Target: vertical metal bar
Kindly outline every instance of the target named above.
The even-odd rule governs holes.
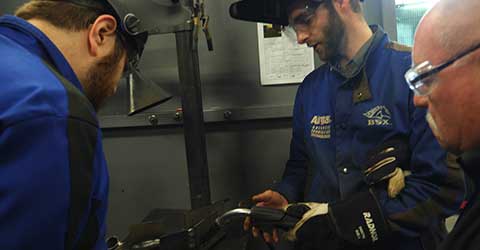
[[[192,30],[176,32],[176,36],[178,64],[182,102],[184,125],[184,130],[188,168],[191,200],[191,207],[194,209],[210,205],[211,202],[206,148],[205,133],[201,87],[198,53],[196,46],[193,46],[193,41]]]
[[[382,22],[382,26],[389,35],[389,38],[394,41],[397,41],[398,36],[397,31],[397,22],[396,11],[395,0],[382,0],[381,3]]]

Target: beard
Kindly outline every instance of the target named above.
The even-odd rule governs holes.
[[[426,117],[427,122],[433,134],[437,140],[440,145],[444,148],[448,148],[448,147],[442,137],[437,125],[430,112],[427,112]]]
[[[426,117],[426,119],[434,135],[438,134],[438,128],[435,121],[434,120],[430,112],[427,112]]]
[[[116,76],[117,72],[123,53],[123,51],[116,47],[113,52],[109,55],[101,59],[100,61],[93,65],[91,67],[87,73],[86,79],[85,90],[86,95],[94,107],[97,112],[104,103],[107,97],[111,96],[115,93],[118,82],[120,79],[120,77]]]
[[[323,33],[325,34],[326,41],[323,49],[323,53],[317,51],[318,56],[322,61],[329,62],[334,62],[337,58],[341,57],[342,51],[344,50],[345,38],[345,25],[334,8],[332,6],[328,6],[329,11],[328,24],[324,29]]]
[[[427,122],[433,134],[438,142],[442,148],[446,149],[448,152],[453,153],[458,155],[462,153],[461,146],[459,142],[458,142],[454,139],[452,140],[451,136],[448,136],[449,131],[442,131],[445,133],[442,133],[433,117],[430,112],[427,112],[426,117]]]

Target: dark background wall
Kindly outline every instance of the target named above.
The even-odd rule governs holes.
[[[210,25],[216,51],[208,52],[204,40],[200,39],[199,49],[200,67],[207,133],[206,137],[210,182],[212,201],[229,198],[231,205],[271,186],[280,179],[285,162],[288,157],[290,134],[290,115],[297,85],[287,85],[263,87],[260,84],[256,28],[256,24],[242,22],[231,19],[228,14],[228,6],[234,0],[207,0],[207,11],[211,17]],[[144,114],[131,118],[126,118],[127,106],[125,83],[121,83],[120,91],[99,114],[104,131],[104,148],[110,171],[110,206],[108,220],[108,235],[125,236],[129,225],[140,222],[152,208],[171,208],[190,209],[190,198],[183,132],[181,124],[173,120],[175,110],[182,106],[178,97],[178,78],[175,40],[173,35],[159,35],[150,38],[141,66],[146,75],[175,96],[172,100]],[[381,24],[395,17],[382,15],[389,7],[394,0],[372,0],[366,2],[366,17],[369,22]],[[9,0],[0,2],[0,12],[11,13],[16,5],[24,1]],[[153,113],[165,118],[160,126],[150,127],[147,118]],[[232,110],[234,116],[241,117],[232,121],[225,121],[220,114],[225,110]],[[394,33],[394,28],[390,24],[386,30]],[[138,1],[139,5],[146,0]]]

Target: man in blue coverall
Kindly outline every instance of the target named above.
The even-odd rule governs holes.
[[[290,154],[281,182],[273,188],[253,197],[257,205],[279,208],[301,201],[316,202],[307,216],[289,233],[300,248],[311,249],[353,249],[426,250],[435,249],[437,244],[445,237],[444,219],[456,212],[464,196],[463,173],[454,162],[455,157],[441,149],[424,119],[426,111],[413,105],[413,96],[405,83],[404,75],[411,63],[410,49],[392,42],[379,26],[368,26],[363,16],[362,3],[358,0],[278,0],[277,17],[274,11],[265,11],[265,17],[258,8],[267,8],[267,1],[245,0],[232,5],[232,16],[246,20],[287,25],[295,31],[298,43],[312,47],[325,64],[309,74],[299,87],[296,97],[293,114],[293,132]],[[406,164],[376,168],[371,166],[381,166],[372,161],[371,152],[377,152],[381,163],[382,145],[393,138],[403,138],[408,146],[408,159]],[[264,232],[265,241],[278,241],[278,234],[274,230],[273,235]],[[370,169],[378,170],[372,182]],[[311,184],[306,188],[308,176],[311,175]],[[247,220],[244,226],[247,230],[251,223]],[[305,222],[314,215],[318,219]],[[261,232],[254,228],[253,233],[257,235]],[[403,185],[403,172],[407,173]],[[248,11],[257,8],[257,12]]]
[[[106,218],[108,195],[108,173],[102,147],[102,137],[96,114],[97,110],[106,98],[114,93],[126,65],[134,67],[141,54],[148,35],[136,27],[138,18],[132,12],[127,17],[120,9],[120,3],[112,0],[32,0],[17,9],[16,16],[7,15],[0,17],[0,120],[0,249],[11,250],[40,249],[56,250],[67,249],[105,249]]]

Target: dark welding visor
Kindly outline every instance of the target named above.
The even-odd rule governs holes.
[[[299,2],[304,2],[305,6],[309,6],[310,3],[318,5],[319,4],[326,1],[332,1],[330,0],[242,0],[232,4],[230,7],[230,14],[233,18],[246,21],[254,22],[267,23],[286,26],[289,25],[288,14],[288,7],[293,4]]]
[[[130,68],[131,67],[137,67],[140,59],[143,53],[146,43],[148,39],[148,33],[147,29],[143,26],[143,22],[138,16],[133,13],[128,11],[128,0],[103,0],[108,3],[111,13],[116,17],[119,24],[118,28],[120,36],[123,41],[126,48]]]
[[[290,1],[286,0],[242,0],[234,3],[230,6],[230,14],[233,18],[241,20],[255,22],[268,23],[281,25],[288,26],[288,19],[287,8]]]
[[[153,26],[157,23],[141,20],[147,17],[142,14],[142,19],[139,16],[134,10],[135,4],[139,5],[139,1],[127,0],[63,0],[77,5],[82,6],[96,10],[100,14],[109,14],[115,17],[117,21],[117,34],[127,52],[128,61],[124,72],[127,77],[127,83],[129,87],[129,98],[130,102],[129,109],[129,115],[136,114],[166,101],[173,97],[166,92],[149,79],[142,75],[138,67],[139,62],[144,50],[149,34],[147,25]]]

